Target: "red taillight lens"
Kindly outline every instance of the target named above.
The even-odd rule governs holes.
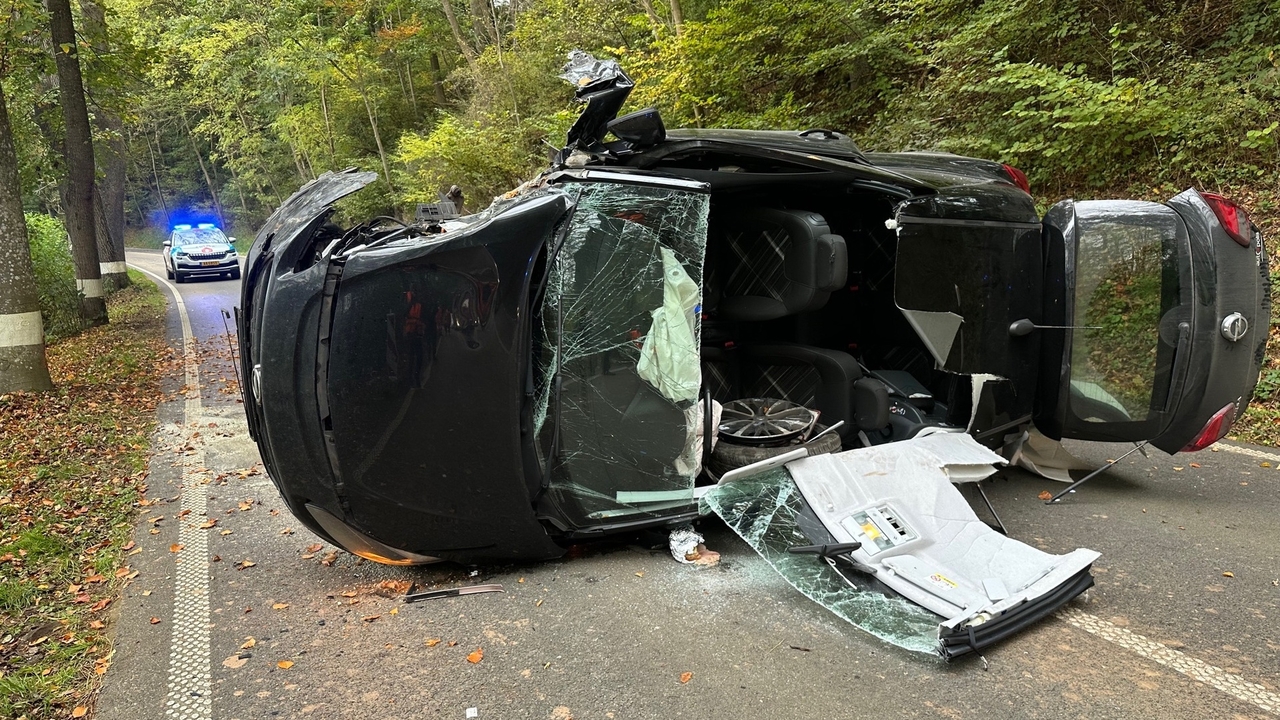
[[[1025,174],[1018,169],[1008,164],[1003,164],[1002,166],[1006,173],[1014,184],[1025,192],[1030,194],[1030,189],[1029,182]]]
[[[1220,410],[1208,421],[1195,439],[1182,449],[1182,452],[1192,452],[1201,450],[1213,444],[1226,435],[1233,422],[1235,414],[1235,404],[1229,404]]]
[[[1229,199],[1216,193],[1202,192],[1201,195],[1217,217],[1223,227],[1231,238],[1239,244],[1245,247],[1251,247],[1251,223],[1245,211]]]

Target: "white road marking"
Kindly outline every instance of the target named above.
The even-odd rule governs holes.
[[[207,512],[207,494],[198,470],[205,467],[203,444],[196,440],[187,443],[196,450],[183,455],[181,509],[190,512],[181,520],[178,543],[183,546],[177,553],[168,687],[165,711],[167,716],[181,720],[211,720],[211,673],[209,615],[208,531],[199,528]],[[201,389],[195,341],[187,309],[177,288],[163,278],[140,267],[132,265],[168,289],[173,296],[182,327],[186,389],[184,425],[189,436],[202,414]]]
[[[1140,656],[1170,668],[1188,677],[1257,707],[1268,713],[1280,715],[1280,695],[1269,691],[1265,687],[1185,654],[1075,608],[1068,607],[1058,611],[1057,616],[1073,626],[1125,648]]]
[[[1280,454],[1270,453],[1250,448],[1232,445],[1224,443],[1217,443],[1210,448],[1212,448],[1257,458],[1270,461],[1278,467],[1280,467]]]

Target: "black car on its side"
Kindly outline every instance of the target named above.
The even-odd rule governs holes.
[[[707,400],[769,397],[810,406],[847,449],[905,440],[933,428],[960,430],[995,449],[1033,425],[1051,438],[1149,442],[1168,452],[1199,450],[1221,438],[1251,399],[1270,320],[1268,262],[1259,231],[1240,207],[1221,196],[1191,188],[1165,202],[1063,201],[1040,217],[1022,172],[1000,163],[940,153],[869,153],[834,131],[666,130],[653,108],[616,118],[632,83],[616,65],[579,58],[569,72],[587,106],[551,169],[474,215],[440,225],[403,224],[382,218],[342,228],[334,224],[334,202],[377,179],[369,172],[331,172],[303,187],[265,223],[248,254],[239,320],[248,422],[270,475],[293,513],[317,533],[364,557],[398,565],[446,559],[472,563],[554,558],[574,539],[686,521],[698,512],[688,495],[707,463],[701,438],[715,433]]]

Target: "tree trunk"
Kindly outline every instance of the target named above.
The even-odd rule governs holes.
[[[430,54],[430,66],[432,74],[435,100],[438,106],[442,108],[446,103],[446,97],[444,91],[443,76],[437,53],[433,51]]]
[[[17,168],[17,160],[3,92],[0,88],[0,394],[17,390],[38,391],[52,389],[52,384],[46,362],[43,331],[38,294],[31,260]]]
[[[327,143],[329,151],[329,165],[331,170],[335,169],[336,163],[335,158],[336,154],[332,127],[331,120],[326,97],[326,82],[322,81],[320,85],[320,100],[325,122]]]
[[[682,35],[683,29],[683,18],[680,0],[669,0],[673,27],[676,35],[678,36]]]
[[[152,148],[150,135],[146,133],[145,138],[147,142],[153,177],[164,217],[165,231],[169,229],[171,220],[158,174],[158,169],[156,161],[156,153]],[[159,145],[159,133],[158,126],[156,131],[157,149]]]
[[[64,149],[67,161],[67,201],[66,214],[76,271],[77,285],[82,294],[81,315],[92,325],[105,324],[108,320],[97,248],[93,205],[95,166],[91,132],[79,62],[75,53],[77,46],[69,0],[46,0],[50,16],[50,27],[59,84],[59,95],[65,127]]]
[[[220,229],[226,229],[226,224],[223,209],[214,183],[211,179],[201,153],[189,126],[184,112],[181,117],[184,128],[210,193],[218,220]]]
[[[452,0],[442,0],[442,6],[452,33],[460,49],[469,65],[473,66],[476,59],[476,53],[470,44],[463,35],[454,10],[452,6]]]
[[[388,188],[394,196],[395,190],[389,172],[389,167],[381,138],[378,124],[375,112],[368,95],[362,83],[359,83],[357,88],[364,102],[379,155],[384,175]]]
[[[124,240],[126,177],[126,149],[121,118],[114,108],[108,106],[117,96],[111,92],[97,95],[107,102],[97,102],[95,116],[100,131],[107,141],[97,147],[100,153],[99,165],[103,175],[102,182],[97,183],[95,201],[98,226],[99,245],[100,261],[103,282],[109,292],[127,286],[129,282],[125,262]],[[89,38],[96,54],[107,55],[110,51],[104,10],[97,0],[79,0],[83,34]]]

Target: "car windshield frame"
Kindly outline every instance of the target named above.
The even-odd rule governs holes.
[[[230,241],[220,228],[195,228],[173,231],[171,238],[171,246],[176,247],[195,245],[204,245],[216,243],[230,244]]]

